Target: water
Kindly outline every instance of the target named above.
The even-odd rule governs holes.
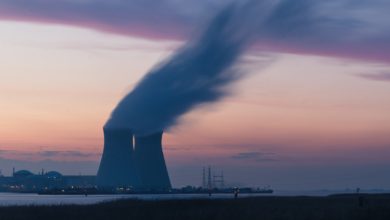
[[[0,206],[25,205],[50,205],[69,204],[73,204],[84,205],[93,204],[121,199],[126,199],[133,198],[131,199],[154,200],[186,199],[209,198],[213,199],[232,198],[234,197],[233,194],[214,194],[210,197],[206,194],[161,194],[119,195],[90,195],[86,196],[82,195],[43,195],[24,193],[23,194],[17,193],[0,193]],[[259,196],[254,194],[240,194],[240,197],[246,197]]]
[[[49,205],[72,204],[84,205],[93,204],[121,199],[126,199],[157,200],[186,199],[198,199],[202,198],[207,199],[213,199],[234,198],[234,194],[214,194],[210,197],[206,194],[151,194],[129,195],[88,195],[87,197],[83,195],[47,195],[11,193],[0,193],[0,206],[25,205]],[[247,197],[270,196],[325,196],[338,193],[354,193],[354,191],[350,190],[331,191],[327,190],[309,191],[297,191],[277,190],[272,194],[239,194],[239,198]],[[370,191],[370,193],[381,193],[388,192],[390,191]]]
[[[304,191],[290,190],[275,190],[273,194],[271,195],[276,196],[317,196],[322,197],[337,194],[354,194],[356,193],[356,189],[344,189],[340,190],[308,190]],[[386,193],[390,193],[390,190],[376,189],[360,189],[359,193],[375,194]]]

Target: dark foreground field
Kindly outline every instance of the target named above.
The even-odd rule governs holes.
[[[281,219],[317,220],[326,219],[335,220],[352,219],[356,220],[363,219],[375,220],[377,219],[390,220],[390,195],[337,195],[339,196],[319,197],[266,197],[234,199],[228,200],[186,200],[152,201],[126,200],[90,205],[81,206],[75,205],[53,206],[31,206],[9,207],[0,207],[0,220],[11,220],[27,219],[32,220],[59,220],[63,219],[76,220],[96,220],[101,219],[114,220],[118,219],[123,220],[127,219],[142,220],[164,219],[175,220],[200,220],[213,219],[217,220],[242,219]]]

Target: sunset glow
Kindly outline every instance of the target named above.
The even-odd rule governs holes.
[[[372,56],[359,55],[365,48],[356,48],[356,56],[349,56],[353,51],[344,54],[343,47],[329,54],[326,50],[316,53],[317,49],[297,51],[284,48],[268,57],[270,64],[262,65],[257,62],[263,55],[256,54],[254,48],[248,55],[255,57],[255,61],[241,62],[248,75],[232,86],[232,95],[215,104],[200,107],[181,118],[179,125],[172,128],[164,136],[164,151],[173,184],[178,186],[199,182],[202,166],[212,165],[224,171],[231,182],[253,185],[268,184],[283,188],[304,188],[313,183],[288,178],[304,176],[311,180],[322,172],[322,181],[315,182],[314,188],[325,188],[354,187],[359,184],[364,187],[388,187],[390,183],[390,113],[389,56],[370,49]],[[52,160],[59,163],[57,167],[61,169],[61,162],[92,163],[84,172],[95,174],[103,148],[103,137],[102,128],[118,101],[133,88],[141,77],[180,46],[187,30],[179,27],[176,35],[143,32],[141,26],[139,32],[111,30],[108,23],[104,27],[82,20],[83,25],[53,20],[43,22],[34,16],[13,18],[9,15],[0,22],[0,162],[14,159],[16,166],[20,161],[36,163],[46,160]],[[368,175],[374,171],[379,172],[369,180],[362,181],[357,177]],[[2,167],[2,173],[11,173],[10,162]],[[81,172],[64,166],[64,172],[73,173]],[[252,179],[243,173],[259,175]],[[335,178],[341,178],[339,183],[331,182]],[[176,24],[169,24],[174,31]],[[349,178],[342,178],[348,172]]]

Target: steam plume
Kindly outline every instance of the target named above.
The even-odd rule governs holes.
[[[262,17],[266,17],[267,8],[271,4],[258,4],[249,3],[231,5],[220,12],[211,22],[200,37],[190,41],[181,48],[170,58],[156,66],[151,72],[147,73],[134,89],[120,101],[105,126],[109,128],[131,128],[135,134],[142,135],[162,131],[176,124],[181,116],[195,107],[200,105],[217,101],[228,93],[226,86],[240,77],[239,71],[234,71],[232,67],[255,37],[256,30],[255,26],[261,22]]]

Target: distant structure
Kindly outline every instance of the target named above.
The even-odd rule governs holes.
[[[220,174],[216,174],[212,172],[211,166],[208,166],[207,171],[207,182],[206,179],[206,169],[207,168],[203,167],[202,178],[202,188],[205,189],[222,188],[220,189],[225,188],[225,183],[224,174],[222,170]]]
[[[34,192],[52,189],[66,188],[69,187],[94,187],[96,184],[96,176],[90,176],[68,175],[63,175],[56,171],[43,172],[39,172],[36,174],[28,170],[20,170],[16,171],[13,168],[13,172],[12,176],[0,176],[0,192]]]
[[[202,188],[205,188],[203,189],[207,188],[206,179],[206,171],[205,167],[203,167],[202,180]]]
[[[223,170],[220,175],[215,175],[214,173],[213,178],[213,186],[216,188],[223,188],[225,187],[224,178]]]
[[[212,189],[213,187],[211,180],[211,168],[209,165],[208,170],[208,178],[207,187],[208,189]]]
[[[112,129],[104,128],[104,148],[102,158],[99,167],[97,175],[97,184],[102,187],[112,187],[127,186],[140,187],[140,182],[135,165],[134,158],[133,139],[133,135],[130,129]]]
[[[154,134],[143,136],[134,136],[130,129],[120,129],[104,128],[104,148],[102,157],[97,176],[97,184],[101,187],[117,187],[122,186],[148,190],[167,190],[171,188],[171,185],[162,149],[162,138],[163,132],[159,132]]]
[[[145,136],[135,136],[135,148],[134,150],[135,162],[140,181],[140,188],[158,190],[163,190],[170,189],[171,185],[162,149],[162,138],[163,132],[159,132],[154,134]]]

